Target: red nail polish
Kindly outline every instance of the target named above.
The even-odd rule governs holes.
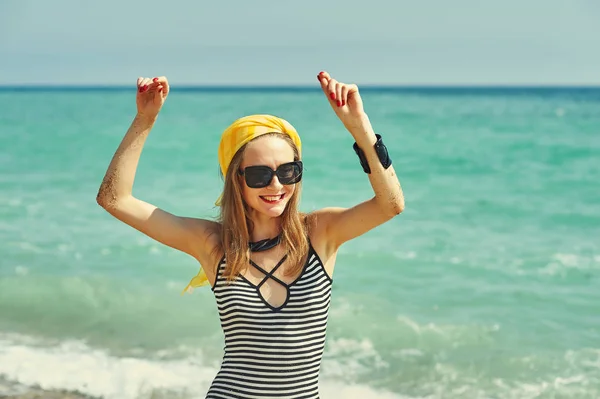
[[[331,93],[330,96],[332,100],[335,100],[335,93]]]
[[[338,100],[337,103],[337,104],[339,108],[342,104],[342,102]]]
[[[158,80],[158,79],[156,76],[154,79],[153,77],[153,82],[157,82]]]
[[[342,101],[342,104],[340,105],[345,106],[345,101]]]

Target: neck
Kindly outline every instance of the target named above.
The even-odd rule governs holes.
[[[252,219],[254,226],[253,230],[250,234],[250,242],[256,242],[265,239],[276,237],[281,231],[281,218],[271,218],[264,215],[258,215],[254,214],[251,219]]]

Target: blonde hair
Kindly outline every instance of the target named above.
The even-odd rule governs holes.
[[[253,223],[250,219],[248,205],[243,201],[242,190],[242,184],[238,178],[238,171],[242,162],[247,143],[234,154],[224,179],[224,188],[218,220],[222,226],[220,244],[215,250],[224,254],[226,261],[224,275],[228,281],[232,281],[248,266],[250,259],[250,253],[248,244],[253,228]],[[288,256],[287,261],[291,266],[284,275],[291,276],[298,275],[303,267],[303,261],[309,249],[306,215],[298,210],[300,199],[302,181],[295,184],[295,189],[287,204],[285,209],[281,216],[281,244],[285,249]],[[284,140],[293,148],[295,162],[300,158],[298,149],[292,140],[288,135],[274,132],[265,134],[261,136],[274,136]],[[250,141],[255,141],[258,137]]]

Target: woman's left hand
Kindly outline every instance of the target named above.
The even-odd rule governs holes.
[[[364,110],[362,100],[359,93],[358,88],[355,84],[346,84],[339,82],[331,77],[327,72],[320,72],[317,77],[321,85],[321,87],[334,111],[347,129],[359,128],[368,122],[368,118]]]

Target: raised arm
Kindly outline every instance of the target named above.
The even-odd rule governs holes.
[[[214,260],[211,254],[218,236],[218,223],[206,220],[176,216],[133,196],[132,189],[140,156],[145,142],[169,93],[169,87],[166,77],[152,79],[138,78],[137,114],[115,153],[109,165],[97,195],[97,203],[116,218],[159,242],[193,256],[204,266],[208,265],[213,266]],[[210,282],[214,281],[212,274],[212,267],[204,268]]]
[[[359,150],[363,152],[369,169],[368,177],[375,195],[370,199],[349,208],[325,208],[314,213],[318,225],[322,226],[325,238],[328,243],[329,252],[335,252],[343,243],[361,235],[391,219],[402,212],[404,208],[404,198],[400,183],[392,166],[383,164],[377,154],[375,147],[377,138],[367,115],[364,111],[362,101],[356,85],[343,84],[330,77],[329,73],[321,72],[318,76],[321,87],[334,111],[354,139]]]

